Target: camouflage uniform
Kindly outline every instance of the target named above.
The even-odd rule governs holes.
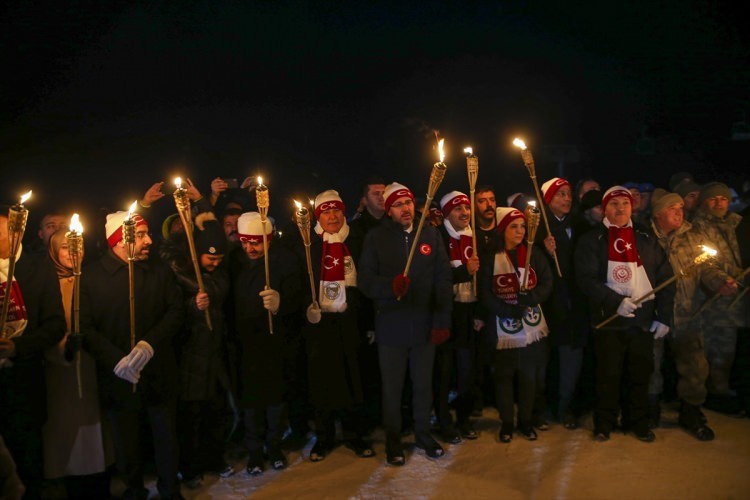
[[[729,386],[730,374],[736,351],[737,329],[744,325],[744,304],[738,304],[731,308],[729,306],[735,296],[720,298],[702,312],[701,319],[704,326],[706,357],[709,363],[710,373],[708,384],[708,393],[718,395],[731,395]],[[701,207],[692,223],[711,246],[718,250],[717,266],[731,277],[738,277],[743,271],[735,229],[743,217],[733,213],[728,213],[722,218],[716,217]]]
[[[692,405],[699,406],[704,403],[706,396],[706,382],[709,372],[709,367],[704,350],[704,342],[701,316],[691,321],[692,317],[707,297],[700,285],[709,290],[715,291],[724,283],[728,276],[717,267],[703,264],[677,280],[674,308],[673,330],[668,337],[679,377],[677,389],[680,399]],[[680,227],[668,235],[662,233],[652,221],[651,228],[661,246],[667,255],[675,275],[687,270],[702,251],[699,245],[708,244],[704,236],[695,230],[690,222],[684,221]],[[654,343],[655,367],[649,386],[649,395],[661,395],[663,382],[660,366],[664,348],[663,338]]]

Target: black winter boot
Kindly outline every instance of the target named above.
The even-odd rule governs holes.
[[[689,404],[683,401],[681,405],[678,423],[682,427],[699,440],[704,441],[710,441],[714,439],[715,435],[712,429],[706,425],[707,421],[705,416],[701,411],[699,406]]]

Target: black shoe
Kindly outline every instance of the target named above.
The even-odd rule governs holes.
[[[471,422],[467,420],[467,421],[463,422],[459,424],[459,431],[462,437],[469,440],[475,440],[478,438],[478,434]]]
[[[653,442],[655,439],[655,434],[647,425],[645,428],[641,427],[639,428],[633,429],[633,433],[637,439],[643,442]]]
[[[197,489],[201,487],[203,478],[202,474],[197,474],[192,476],[186,477],[181,482],[189,489]]]
[[[246,471],[249,475],[253,476],[257,476],[262,474],[265,468],[264,459],[262,453],[256,452],[250,454],[246,467]]]
[[[435,459],[444,456],[444,451],[443,449],[432,436],[425,432],[416,433],[415,446],[425,451],[427,457]]]
[[[576,417],[572,414],[568,413],[563,417],[562,422],[564,428],[570,430],[574,430],[578,428],[578,421]]]
[[[317,439],[315,444],[310,451],[309,460],[313,462],[318,462],[324,460],[327,455],[332,451],[332,447],[322,440]]]
[[[683,402],[681,407],[678,421],[679,425],[700,441],[710,441],[714,439],[715,435],[712,429],[708,427],[706,418],[700,410],[698,406],[688,404]]]
[[[269,450],[268,455],[268,459],[271,466],[274,470],[282,470],[286,468],[288,464],[286,456],[283,453],[280,448],[273,448]]]
[[[221,478],[227,478],[233,476],[235,473],[234,467],[226,463],[222,463],[210,468],[209,467],[209,472],[217,475]]]
[[[536,432],[532,426],[524,426],[519,428],[519,433],[526,439],[530,441],[535,441],[538,437]]]
[[[386,438],[386,460],[389,465],[396,466],[403,466],[405,463],[405,458],[403,450],[403,447],[400,436],[396,434],[391,435],[389,434]]]
[[[599,442],[604,442],[609,441],[610,437],[610,430],[598,429],[595,428],[593,433],[593,437],[594,441]]]
[[[512,441],[514,429],[512,424],[503,424],[499,433],[498,438],[501,443],[509,443]]]
[[[447,426],[442,428],[441,435],[443,441],[448,444],[457,444],[461,442],[461,437],[458,431],[455,427],[451,426]]]
[[[287,451],[295,451],[300,450],[305,447],[308,441],[308,437],[307,433],[303,433],[295,431],[290,431],[284,438],[282,442],[282,448]]]
[[[541,431],[545,431],[549,430],[549,425],[546,421],[543,416],[538,416],[533,418],[533,420],[532,424],[534,428]]]
[[[357,437],[346,442],[346,446],[353,451],[358,457],[363,458],[367,458],[375,456],[375,452],[371,446],[361,438]]]

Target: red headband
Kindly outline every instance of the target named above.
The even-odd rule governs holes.
[[[526,219],[523,213],[516,209],[513,210],[506,215],[499,221],[498,220],[497,229],[498,233],[502,234],[510,223],[514,220],[519,219]]]
[[[565,186],[571,187],[571,185],[566,179],[560,178],[552,183],[544,194],[543,197],[546,204],[549,205],[552,199],[558,190]]]
[[[122,223],[107,239],[110,248],[114,248],[123,238]],[[132,219],[135,223],[136,230],[139,227],[148,225],[147,221],[139,214],[133,214]]]
[[[387,197],[385,201],[385,212],[387,213],[391,207],[394,202],[398,199],[403,197],[407,197],[414,201],[415,199],[413,193],[407,188],[402,188],[396,190]]]
[[[242,243],[247,242],[253,244],[257,244],[262,242],[263,238],[262,234],[254,235],[238,233],[239,239]],[[267,243],[272,240],[273,233],[268,233],[266,236]]]
[[[330,200],[326,201],[315,207],[315,215],[316,219],[319,219],[320,215],[323,211],[334,209],[338,209],[345,213],[345,207],[344,203],[340,200]]]
[[[471,205],[468,196],[462,194],[455,197],[450,200],[443,206],[442,211],[443,214],[446,218],[450,212],[455,208],[460,205],[465,205],[470,207]]]

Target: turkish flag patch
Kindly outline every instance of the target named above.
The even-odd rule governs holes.
[[[420,253],[426,256],[430,255],[432,251],[432,249],[430,245],[426,243],[424,243],[420,245],[419,249]]]

